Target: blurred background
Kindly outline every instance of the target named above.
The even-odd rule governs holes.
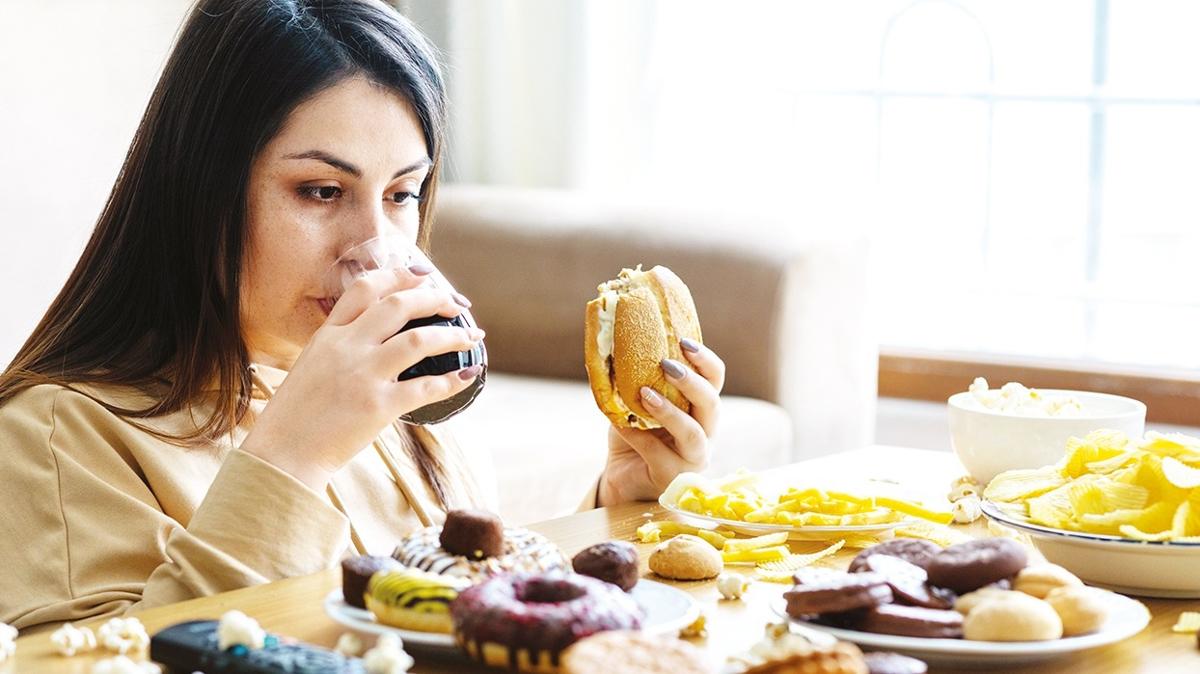
[[[982,373],[997,385],[1011,379],[1032,385],[1109,390],[1146,400],[1157,423],[1200,427],[1200,204],[1195,191],[1200,179],[1200,4],[1187,0],[825,0],[724,2],[669,0],[401,0],[397,4],[441,49],[450,86],[451,126],[446,175],[450,181],[497,187],[564,190],[604,202],[673,204],[693,212],[770,214],[769,224],[745,230],[769,244],[818,237],[856,237],[870,292],[846,300],[866,304],[871,345],[870,393],[882,395],[860,440],[945,448],[944,406],[916,400],[941,400]],[[34,4],[0,0],[0,183],[8,189],[0,205],[0,280],[10,292],[0,333],[0,363],[10,359],[65,279],[103,204],[189,1],[47,0]]]

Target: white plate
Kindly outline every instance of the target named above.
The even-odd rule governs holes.
[[[643,630],[651,635],[675,633],[695,621],[699,614],[699,607],[690,595],[676,588],[650,580],[640,579],[630,594],[644,612]],[[410,645],[438,649],[458,649],[451,634],[423,632],[396,628],[378,623],[370,612],[350,606],[345,602],[341,588],[331,591],[324,601],[324,612],[336,622],[350,629],[373,635],[392,633],[400,636],[406,647]]]
[[[751,523],[735,520],[731,520],[699,514],[684,510],[660,497],[659,505],[671,512],[690,520],[708,523],[715,523],[741,534],[753,536],[778,532],[788,532],[791,539],[803,540],[811,538],[822,538],[818,535],[841,533],[876,533],[890,530],[911,523],[911,518],[896,522],[876,524],[837,526],[798,526],[768,523]]]
[[[786,600],[781,597],[771,603],[772,610],[777,614],[799,625],[830,634],[840,639],[858,644],[866,649],[894,651],[920,659],[934,665],[966,667],[1006,667],[1042,661],[1124,640],[1140,632],[1150,621],[1149,610],[1139,602],[1115,593],[1106,593],[1111,615],[1101,630],[1085,635],[1038,642],[991,642],[938,638],[926,638],[880,634],[837,628],[791,619],[786,612]]]
[[[1050,561],[1068,569],[1087,582],[1125,593],[1141,596],[1175,598],[1200,598],[1200,574],[1195,573],[1200,561],[1200,543],[1178,542],[1150,542],[1109,535],[1091,534],[1063,530],[1032,523],[1022,515],[1011,512],[1002,504],[984,500],[981,510],[988,518],[1028,534],[1036,547]]]

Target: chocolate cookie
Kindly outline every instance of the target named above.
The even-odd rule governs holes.
[[[368,583],[373,574],[381,570],[392,570],[404,568],[402,564],[390,557],[378,556],[359,556],[345,559],[341,561],[343,584],[343,593],[346,603],[357,608],[366,609],[364,598]]]
[[[926,663],[914,658],[890,652],[874,652],[863,655],[868,667],[869,674],[925,674],[928,670]]]
[[[572,566],[576,573],[590,576],[616,585],[626,592],[630,592],[639,580],[637,550],[632,544],[622,541],[610,541],[591,546],[578,553],[572,560]]]
[[[789,615],[796,618],[831,613],[837,613],[878,606],[889,603],[893,600],[892,592],[883,577],[872,573],[861,573],[857,574],[846,574],[815,582],[795,585],[792,590],[784,593],[787,604],[787,611]]]
[[[1023,546],[1007,538],[988,538],[975,540],[950,546],[943,550],[931,560],[927,568],[930,583],[962,594],[1015,575],[1027,565],[1027,554]]]
[[[472,560],[501,556],[504,551],[504,527],[499,517],[492,513],[481,510],[452,510],[448,512],[439,537],[440,546],[451,554],[460,555]]]
[[[908,605],[939,609],[953,608],[955,595],[949,590],[930,586],[927,581],[928,575],[924,569],[899,558],[883,554],[876,554],[866,558],[862,565],[865,571],[877,573],[883,577],[890,587],[897,602]]]
[[[911,538],[897,538],[862,550],[850,563],[849,571],[854,572],[865,570],[865,560],[876,554],[882,554],[896,557],[927,570],[929,561],[943,550],[939,546],[927,540]]]
[[[876,633],[928,638],[961,638],[963,634],[963,616],[956,611],[887,604],[870,609],[864,612],[858,624],[860,630]]]

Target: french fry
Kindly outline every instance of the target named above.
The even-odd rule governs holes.
[[[749,563],[756,564],[764,562],[779,561],[785,559],[791,553],[786,545],[775,546],[746,550],[738,552],[722,552],[723,561],[727,564]]]
[[[733,554],[773,546],[786,545],[788,538],[787,532],[778,532],[752,538],[744,539],[730,540],[726,541],[722,552]]]

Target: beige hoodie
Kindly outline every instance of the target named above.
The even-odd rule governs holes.
[[[45,384],[24,391],[0,408],[0,620],[23,630],[76,620],[113,615],[326,569],[353,552],[350,524],[369,554],[390,554],[399,538],[423,525],[378,451],[366,448],[331,481],[341,506],[268,463],[237,449],[248,430],[243,424],[222,441],[199,447],[178,447],[139,430],[84,395]],[[494,471],[488,455],[465,455],[442,426],[431,429],[443,447],[452,507],[495,507]],[[377,439],[431,521],[440,522],[445,515],[405,452],[395,429],[388,429]],[[156,429],[177,435],[195,427],[191,413],[186,410],[152,420]],[[91,388],[87,391],[117,404],[138,404],[110,389]],[[256,367],[268,388],[281,384],[285,371]],[[268,398],[257,389],[251,410],[260,411]]]

